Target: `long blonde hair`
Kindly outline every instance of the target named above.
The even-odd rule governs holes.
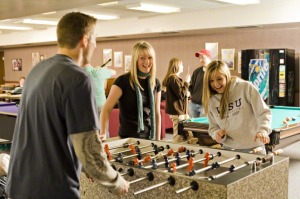
[[[212,88],[211,89],[210,81],[211,77],[213,77],[216,73],[218,70],[221,74],[225,75],[227,81],[225,89],[222,95],[222,97],[220,103],[220,118],[223,119],[228,109],[228,104],[229,104],[228,100],[229,94],[229,90],[231,83],[231,75],[229,69],[224,61],[213,61],[207,66],[206,71],[204,75],[203,86],[203,92],[202,101],[206,115],[208,112],[209,100],[211,96],[212,96],[218,93]]]
[[[156,60],[155,51],[154,49],[148,42],[144,41],[140,41],[134,45],[132,52],[132,56],[130,69],[129,74],[130,72],[130,84],[133,89],[134,89],[134,84],[138,85],[140,89],[144,90],[143,89],[139,82],[137,73],[138,71],[138,59],[141,53],[141,52],[145,52],[146,55],[152,57],[152,66],[150,72],[151,79],[150,81],[152,90],[154,88],[156,79]]]
[[[170,77],[176,75],[179,71],[179,65],[183,62],[180,59],[176,58],[172,58],[169,62],[169,64],[167,72],[164,79],[163,78],[162,85],[163,87],[167,87],[167,84]]]

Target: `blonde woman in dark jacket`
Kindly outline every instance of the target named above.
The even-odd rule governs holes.
[[[168,113],[173,123],[173,137],[172,142],[183,142],[183,139],[181,135],[178,135],[178,122],[188,118],[187,111],[186,101],[189,94],[188,89],[190,78],[188,75],[185,82],[179,76],[183,71],[183,65],[182,61],[177,58],[172,58],[169,62],[168,70],[166,75],[161,85],[166,88],[166,113]],[[197,138],[193,138],[192,132],[189,132],[188,139],[188,143],[195,143],[199,140]]]

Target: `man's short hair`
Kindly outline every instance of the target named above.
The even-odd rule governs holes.
[[[78,12],[72,12],[63,16],[60,20],[57,26],[57,36],[58,46],[61,47],[71,49],[75,48],[78,43],[81,39],[83,35],[88,34],[89,34],[93,26],[95,26],[97,19],[91,16]]]

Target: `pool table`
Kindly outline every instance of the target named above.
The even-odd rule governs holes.
[[[272,122],[271,126],[272,128],[272,132],[270,135],[270,139],[271,139],[270,143],[266,145],[267,150],[270,151],[285,147],[299,140],[300,140],[300,107],[275,106],[270,106],[272,114]],[[178,128],[179,134],[185,136],[187,131],[192,131],[195,136],[199,138],[199,144],[202,145],[209,146],[217,143],[211,139],[207,132],[209,124],[207,117],[201,117],[199,118],[194,118],[190,119],[180,122]],[[287,125],[282,122],[288,117],[291,119],[288,123]]]
[[[0,102],[0,139],[2,139],[10,141],[12,140],[15,123],[18,111],[18,107],[15,102]]]

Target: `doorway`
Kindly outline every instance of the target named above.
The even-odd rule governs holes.
[[[4,61],[4,52],[0,52],[0,85],[5,83],[4,76],[5,78],[5,74]]]

